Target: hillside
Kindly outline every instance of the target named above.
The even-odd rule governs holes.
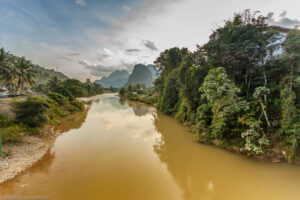
[[[65,80],[69,78],[64,74],[60,72],[56,71],[53,69],[48,69],[41,67],[37,65],[34,65],[33,67],[33,71],[34,70],[37,72],[35,77],[34,78],[36,84],[45,84],[53,77],[57,76],[59,80]]]
[[[133,70],[131,74],[128,79],[128,81],[125,85],[125,87],[128,87],[130,85],[134,86],[138,84],[142,84],[147,86],[147,87],[151,86],[153,82],[153,78],[152,73],[149,68],[145,65],[141,64],[136,64],[138,65],[135,65]]]
[[[110,75],[99,80],[97,80],[93,83],[101,84],[103,87],[107,88],[113,86],[111,87],[117,88],[121,88],[127,81],[129,77],[129,75],[128,71],[124,70],[117,70],[110,74]]]
[[[49,81],[48,80],[55,76],[57,76],[59,79],[64,80],[68,79],[68,77],[64,74],[60,72],[56,71],[53,69],[48,69],[41,67],[38,65],[32,65],[32,69],[36,72],[34,79],[34,80],[38,86],[40,84],[45,84]],[[21,57],[19,57],[14,55],[14,54],[7,52],[6,53],[10,60],[16,60]]]

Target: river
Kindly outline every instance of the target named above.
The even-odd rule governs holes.
[[[190,128],[184,126],[172,117],[158,112],[154,108],[141,103],[133,102],[121,99],[114,94],[105,94],[91,98],[92,103],[86,115],[79,114],[78,119],[65,123],[57,128],[67,131],[58,137],[53,147],[42,160],[24,173],[12,180],[0,186],[0,196],[4,199],[11,199],[15,197],[58,200],[212,200],[300,200],[300,167],[283,163],[267,163],[229,152],[213,146],[200,144],[194,139]]]

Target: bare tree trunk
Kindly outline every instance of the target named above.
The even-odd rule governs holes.
[[[263,70],[264,82],[264,86],[267,87],[267,79],[265,71],[265,69],[263,66]],[[267,94],[264,94],[264,99],[266,106],[267,104]]]
[[[268,127],[269,127],[270,129],[271,125],[269,121],[267,113],[265,109],[265,107],[261,98],[262,97],[259,97],[259,101],[262,108],[262,110],[264,114],[265,118],[267,122]]]

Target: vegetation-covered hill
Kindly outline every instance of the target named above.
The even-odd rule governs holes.
[[[69,78],[64,74],[53,69],[47,69],[42,67],[38,65],[30,64],[29,69],[33,70],[34,72],[33,80],[35,81],[36,85],[42,84],[46,84],[51,78],[56,77],[61,80],[65,80]],[[17,60],[21,58],[21,57],[16,56],[11,53],[7,52],[3,52],[5,53],[8,60]]]
[[[37,65],[33,65],[32,68],[32,69],[37,72],[35,76],[34,75],[34,79],[37,85],[38,84],[46,84],[51,78],[56,77],[61,80],[64,80],[68,79],[68,76],[67,76],[61,72],[56,71],[53,69],[48,69],[41,67]]]
[[[116,70],[108,76],[103,78],[99,80],[97,80],[93,83],[101,84],[104,88],[108,88],[112,86],[114,88],[120,88],[128,81],[129,75],[128,71],[124,70]]]
[[[152,73],[149,68],[145,65],[141,64],[136,64],[138,65],[135,65],[133,70],[131,74],[128,79],[127,83],[123,86],[125,87],[132,86],[138,85],[136,84],[144,85],[148,87],[150,87],[153,83],[153,78]]]

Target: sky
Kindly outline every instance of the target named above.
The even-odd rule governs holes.
[[[0,0],[0,46],[18,56],[24,56],[35,64],[60,71],[71,77],[83,80],[87,78],[94,80],[106,76],[115,70],[120,69],[132,70],[134,65],[138,63],[151,64],[163,50],[174,47],[187,47],[192,51],[196,50],[196,45],[202,45],[207,42],[212,31],[223,24],[225,20],[232,18],[234,14],[247,9],[254,11],[261,11],[262,15],[267,16],[270,24],[292,28],[300,22],[300,0],[294,0],[171,0]]]

